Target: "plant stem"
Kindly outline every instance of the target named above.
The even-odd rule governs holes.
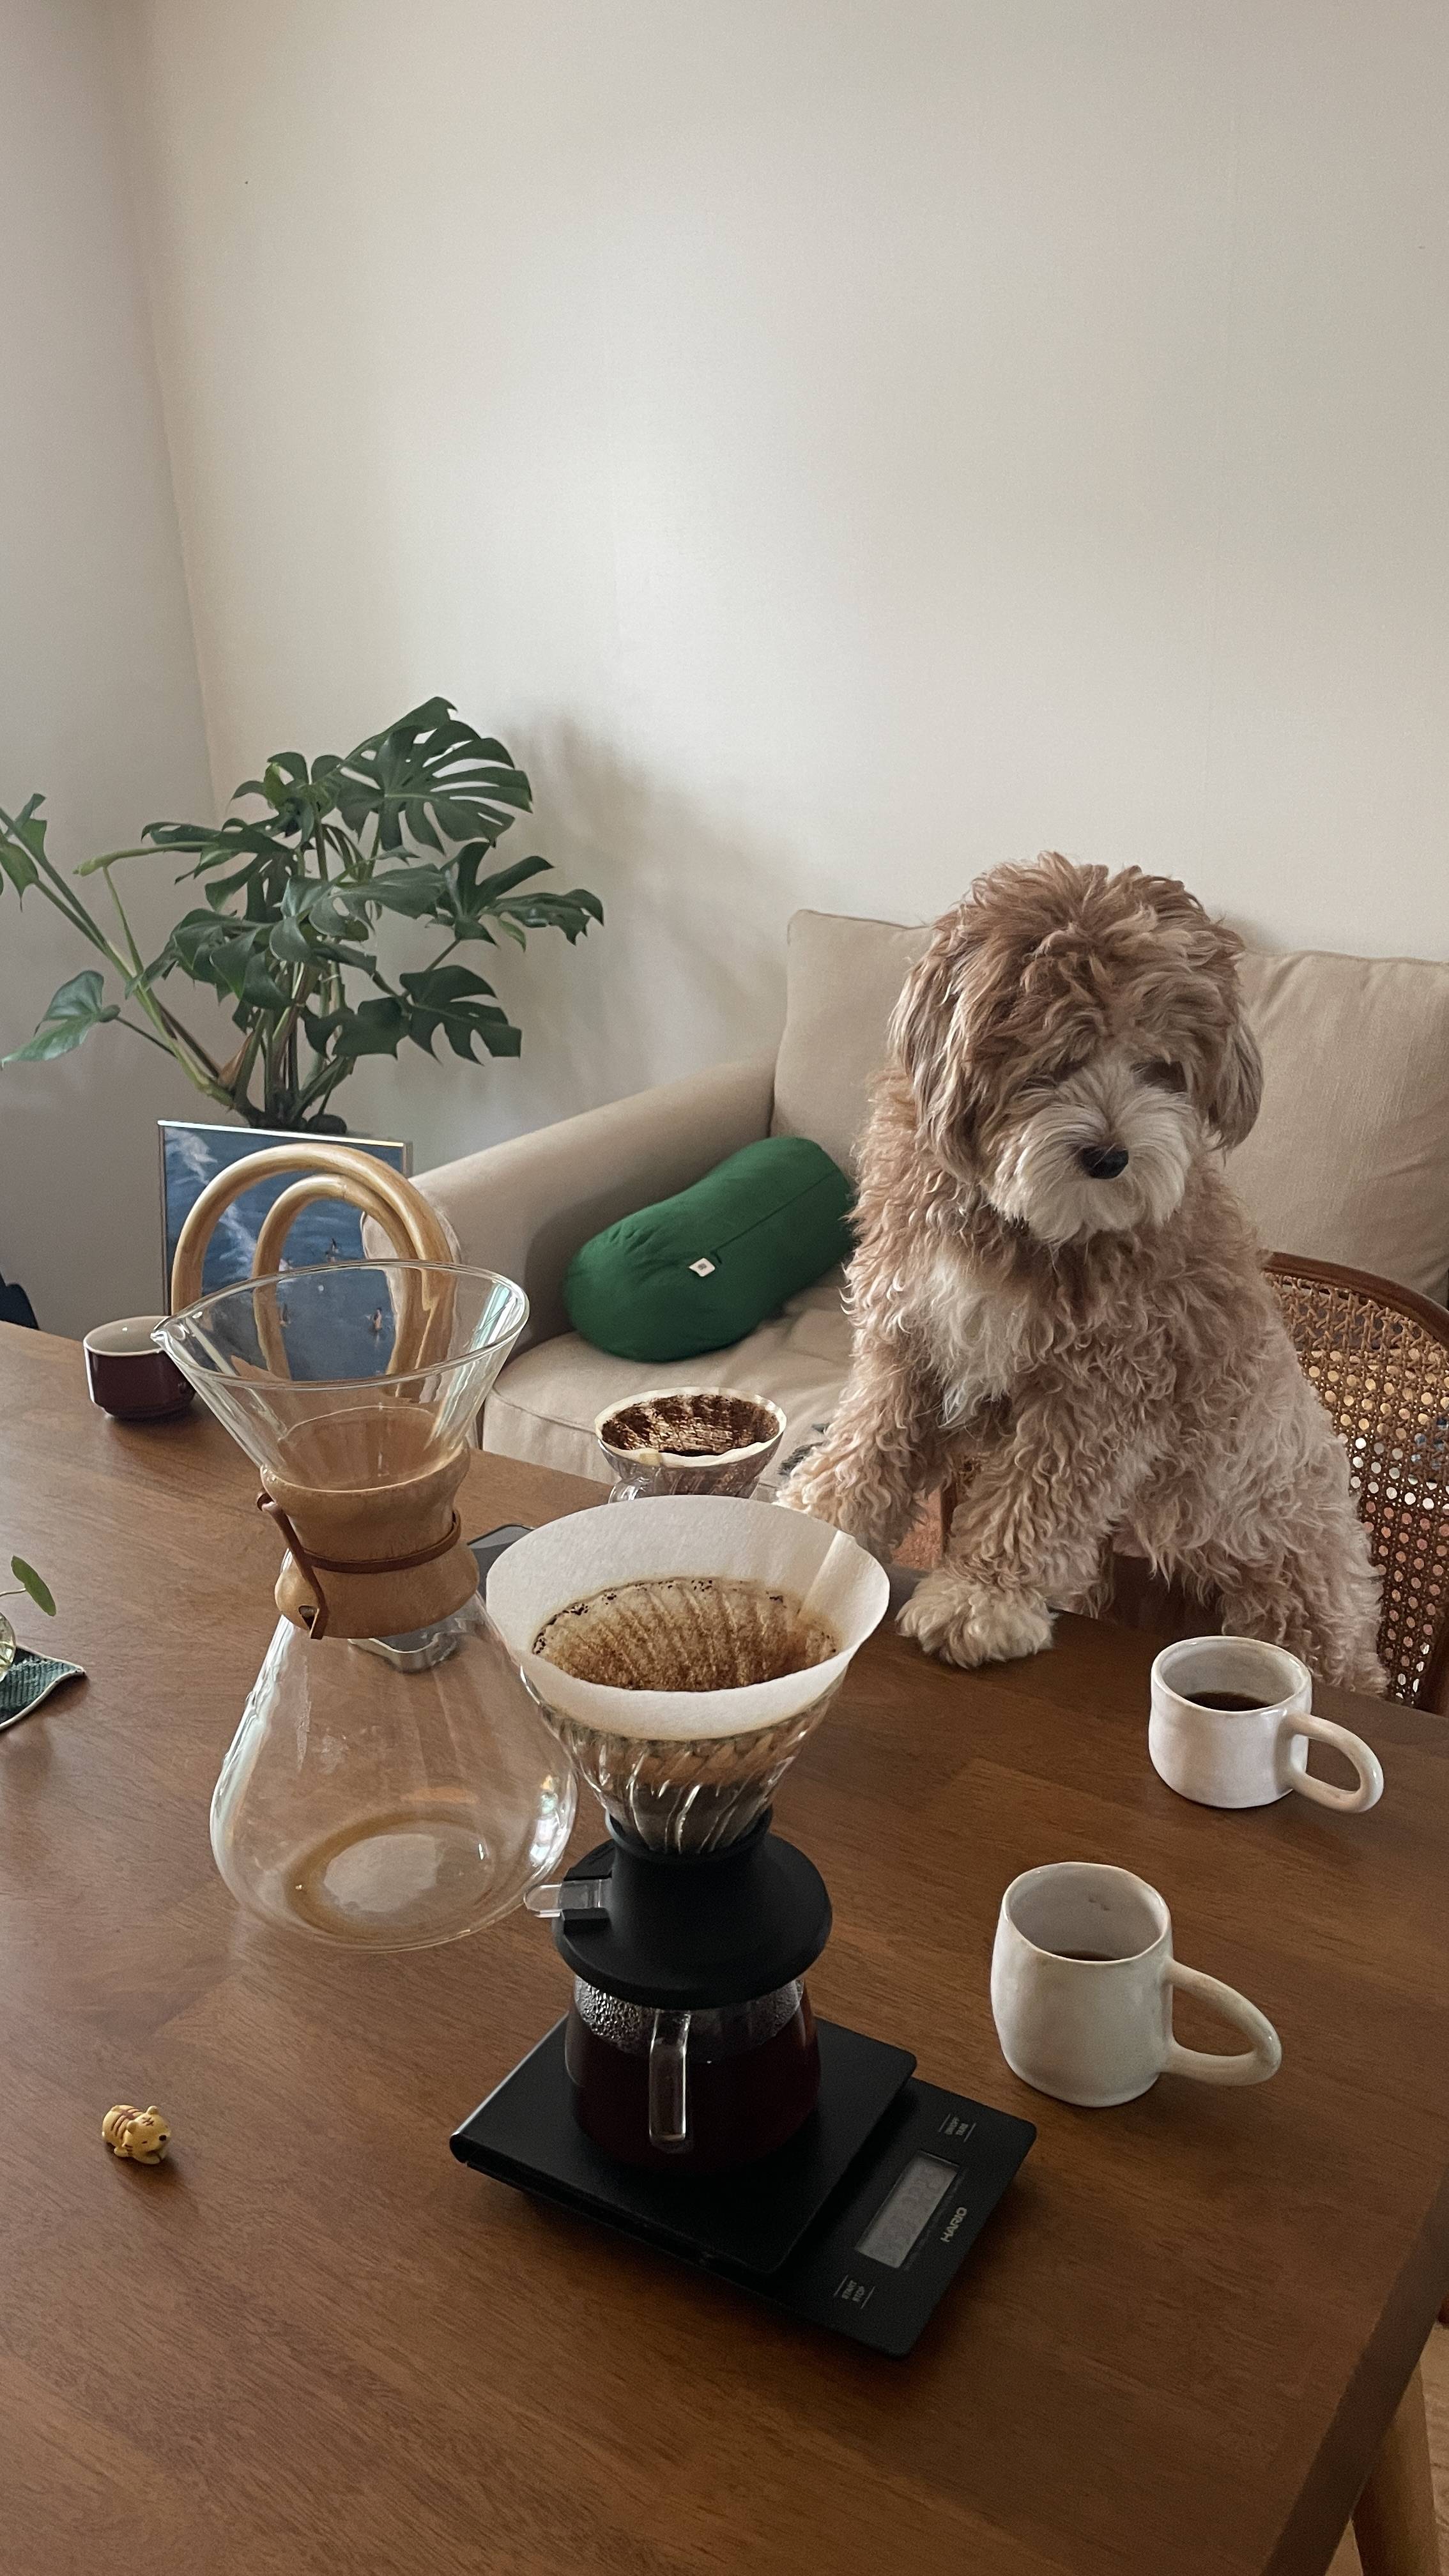
[[[294,1049],[296,1031],[311,984],[311,977],[305,970],[301,970],[301,981],[278,1031],[273,1048],[274,1058],[279,1060],[282,1055]]]
[[[304,1111],[313,1106],[324,1107],[331,1093],[355,1068],[355,1058],[329,1062],[324,1058],[319,1060],[319,1070],[298,1092],[294,1105],[294,1112],[299,1120]]]
[[[175,1049],[139,1023],[131,1021],[122,1016],[116,1023],[142,1038],[167,1055],[174,1062],[178,1061]]]
[[[207,1051],[182,1026],[143,982],[146,970],[119,892],[107,868],[104,872],[129,954],[131,969],[128,979],[133,997],[166,1035],[151,1039],[189,1071],[179,1051],[179,1045],[188,1048],[215,1083],[220,1077],[220,1069]],[[136,1023],[122,1021],[123,1025],[135,1029]],[[136,1029],[136,1034],[149,1035],[145,1030]]]
[[[250,1105],[247,1097],[251,1078],[261,1043],[262,1025],[260,1021],[254,1023],[248,1033],[232,1074],[230,1086],[232,1104],[239,1114],[250,1116]]]
[[[159,1022],[174,1041],[190,1050],[215,1082],[221,1079],[221,1068],[202,1045],[159,998],[147,988],[139,987],[135,997],[144,1004],[149,1001]]]
[[[177,844],[162,851],[160,845],[146,843],[96,856],[74,872],[78,875],[88,875],[101,873],[123,860],[140,856],[173,855],[176,847],[185,852],[192,844]]]
[[[222,1071],[210,1054],[157,997],[143,980],[146,971],[120,895],[107,867],[103,872],[121,925],[131,963],[130,983],[133,997],[172,1042],[169,1049],[187,1071],[179,1047],[187,1048],[215,1083]]]
[[[132,997],[159,1033],[152,1041],[173,1057],[196,1087],[216,1099],[227,1097],[215,1087],[217,1068],[206,1051],[136,978],[145,970],[114,882],[107,878],[127,943],[126,953],[115,946],[49,859],[28,849],[19,836],[12,817],[0,807],[0,824],[37,868],[47,900],[114,967],[132,991]],[[126,1020],[121,1023],[138,1035],[148,1034]],[[116,858],[144,853],[133,851],[111,854]],[[186,1062],[187,1049],[195,1059],[195,1065]],[[197,1074],[198,1065],[209,1079]]]
[[[133,973],[139,975],[143,970],[143,962],[128,920],[121,897],[108,869],[104,871],[106,884],[118,917],[129,954]]]
[[[49,882],[41,888],[47,900],[94,946],[98,948],[119,967],[123,963],[80,899],[72,894],[64,878],[44,854],[31,851],[21,838],[13,817],[0,807],[0,821],[14,845]]]

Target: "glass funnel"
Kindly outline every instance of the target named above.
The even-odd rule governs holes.
[[[210,1295],[160,1323],[153,1334],[259,1469],[309,1488],[342,1489],[387,1484],[465,1449],[475,1416],[528,1317],[523,1290],[489,1270],[380,1258],[328,1263],[252,1280]]]
[[[742,1837],[760,1817],[805,1741],[825,1717],[855,1654],[885,1613],[890,1585],[881,1566],[850,1538],[800,1513],[746,1499],[694,1496],[643,1499],[620,1511],[605,1505],[528,1533],[495,1562],[488,1580],[488,1610],[526,1682],[613,1825],[648,1850],[685,1854],[716,1852]]]
[[[447,1265],[381,1259],[285,1272],[210,1296],[158,1326],[156,1337],[259,1469],[264,1507],[287,1545],[276,1593],[282,1616],[219,1778],[212,1806],[212,1850],[238,1901],[266,1920],[357,1947],[414,1949],[457,1938],[507,1912],[559,1856],[571,1826],[575,1792],[570,1767],[486,1623],[455,1500],[467,1468],[472,1420],[528,1315],[523,1291],[492,1273]]]

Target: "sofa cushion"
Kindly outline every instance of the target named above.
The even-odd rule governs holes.
[[[1229,1178],[1250,1210],[1266,1248],[1356,1266],[1443,1301],[1449,1276],[1449,964],[1307,953],[1251,954],[1243,959],[1242,974],[1250,1018],[1264,1056],[1264,1103],[1258,1124],[1228,1161]]]
[[[909,928],[886,922],[802,911],[792,916],[787,933],[787,1017],[776,1063],[773,1132],[810,1136],[845,1170],[856,1170],[855,1146],[866,1119],[870,1085],[884,1060],[889,1020],[906,975],[931,938],[930,926]]]
[[[730,1351],[653,1367],[648,1382],[658,1386],[713,1385],[769,1398],[784,1407],[787,1432],[762,1491],[768,1491],[801,1451],[822,1436],[843,1385],[849,1358],[849,1328],[840,1303],[841,1275],[838,1269],[819,1281]],[[538,1345],[509,1362],[486,1402],[481,1445],[487,1450],[606,1482],[610,1472],[593,1439],[593,1422],[603,1407],[625,1400],[642,1385],[639,1364],[604,1353],[572,1332]]]
[[[795,1295],[849,1258],[852,1186],[845,1174],[811,1138],[781,1135],[749,1143],[682,1192],[619,1219],[580,1247],[567,1272],[564,1294],[570,1321],[587,1340],[605,1351],[635,1362],[671,1361],[732,1348]]]
[[[1374,1271],[1442,1301],[1449,1281],[1449,964],[1422,961],[1250,952],[1241,966],[1248,1012],[1265,1057],[1264,1103],[1258,1124],[1227,1167],[1267,1249],[1331,1260]],[[786,1025],[776,1070],[774,1124],[778,1131],[808,1135],[848,1169],[866,1116],[870,1083],[884,1057],[889,1019],[905,976],[929,940],[930,929],[801,911],[789,927]]]

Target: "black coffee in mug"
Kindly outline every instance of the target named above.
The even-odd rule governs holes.
[[[1242,1713],[1259,1710],[1272,1704],[1250,1695],[1232,1691],[1197,1691],[1180,1694],[1189,1704],[1211,1710],[1235,1713]]]

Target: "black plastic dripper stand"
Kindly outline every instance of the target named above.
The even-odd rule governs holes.
[[[576,1863],[561,1888],[554,1937],[559,1952],[576,1976],[626,2002],[679,2012],[744,2003],[801,1978],[825,1948],[833,1922],[829,1897],[821,1874],[802,1852],[770,1831],[771,1811],[767,1808],[737,1840],[718,1850],[684,1854],[648,1849],[610,1821],[609,1838]]]
[[[914,2079],[913,2055],[827,2021],[813,2025],[819,2054],[819,2096],[801,2125],[776,2149],[730,2171],[644,2170],[606,2152],[579,2123],[562,2019],[451,2138],[452,2152],[468,2165],[713,2271],[796,2315],[898,2357],[909,2351],[1036,2136],[1030,2125]],[[802,1852],[771,1833],[768,1810],[736,1844],[700,1856],[654,1853],[617,1831],[575,1865],[557,1892],[556,1947],[577,1978],[624,2009],[682,2017],[767,1998],[801,1978],[822,1952],[831,1931],[831,1904],[820,1874]]]

